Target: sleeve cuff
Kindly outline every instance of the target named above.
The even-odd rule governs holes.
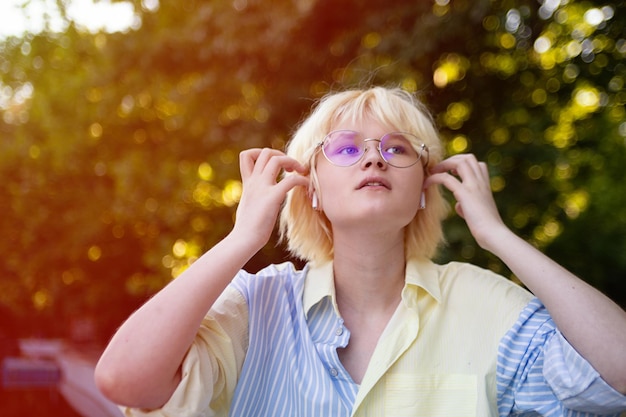
[[[545,356],[543,373],[545,378],[557,397],[567,409],[598,414],[609,414],[618,413],[626,409],[626,396],[620,393],[603,380],[599,374],[586,359],[579,354],[564,337],[558,330],[550,339],[545,348]]]

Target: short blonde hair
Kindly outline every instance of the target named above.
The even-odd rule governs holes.
[[[292,255],[314,264],[331,260],[333,256],[333,240],[331,224],[322,211],[314,210],[311,205],[310,194],[314,189],[319,189],[315,167],[318,154],[318,145],[337,122],[349,120],[358,122],[368,115],[396,130],[413,133],[429,148],[428,166],[424,167],[428,174],[429,168],[443,159],[443,151],[441,141],[430,114],[422,103],[410,93],[398,88],[373,87],[365,90],[351,90],[327,95],[321,99],[309,117],[300,125],[287,146],[287,154],[307,166],[310,170],[311,184],[308,191],[302,187],[297,187],[290,191],[280,214],[280,235]],[[426,192],[426,208],[419,211],[405,230],[405,258],[432,258],[443,241],[442,221],[448,213],[448,205],[441,194],[439,186],[430,186]]]

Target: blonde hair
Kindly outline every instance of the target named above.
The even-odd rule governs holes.
[[[286,241],[288,250],[296,257],[315,264],[331,260],[333,256],[333,239],[331,225],[324,213],[313,209],[311,205],[310,194],[312,190],[319,189],[315,167],[318,145],[337,122],[349,120],[357,122],[368,116],[399,131],[413,133],[429,148],[428,164],[425,168],[427,174],[430,167],[443,160],[443,151],[440,139],[431,116],[423,104],[410,93],[398,88],[373,87],[365,90],[351,90],[327,95],[321,99],[309,117],[300,125],[287,146],[287,154],[307,166],[310,170],[311,184],[308,191],[302,187],[297,187],[290,191],[280,214],[280,235],[282,240]],[[440,191],[439,186],[431,186],[426,191],[426,208],[418,211],[414,218],[405,229],[405,258],[432,258],[443,241],[442,221],[448,212],[448,206]]]

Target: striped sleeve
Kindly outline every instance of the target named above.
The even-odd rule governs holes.
[[[603,380],[598,373],[565,339],[557,330],[556,336],[550,339],[545,349],[546,362],[543,373],[550,386],[554,389],[557,397],[567,408],[581,410],[591,413],[618,413],[626,409],[626,396],[618,392]]]
[[[521,415],[539,415],[548,417],[565,416],[573,417],[618,416],[618,411],[626,409],[622,396],[605,383],[587,361],[578,355],[560,334],[546,309],[536,297],[524,308],[515,324],[503,337],[498,348],[497,377],[498,410],[500,416]],[[606,399],[610,399],[611,403],[606,404],[596,398],[600,395]]]

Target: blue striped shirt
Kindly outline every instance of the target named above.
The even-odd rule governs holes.
[[[276,270],[266,275],[267,269],[252,278],[241,274],[233,282],[234,287],[241,292],[248,303],[249,313],[249,348],[232,403],[230,416],[295,416],[304,417],[335,416],[349,416],[356,393],[356,386],[346,389],[347,376],[338,374],[341,368],[335,348],[347,344],[348,332],[344,333],[339,342],[333,336],[337,332],[330,330],[339,325],[339,318],[327,309],[328,302],[321,303],[310,330],[303,309],[302,299],[304,279],[275,279],[283,274]],[[301,275],[290,268],[288,275]]]

